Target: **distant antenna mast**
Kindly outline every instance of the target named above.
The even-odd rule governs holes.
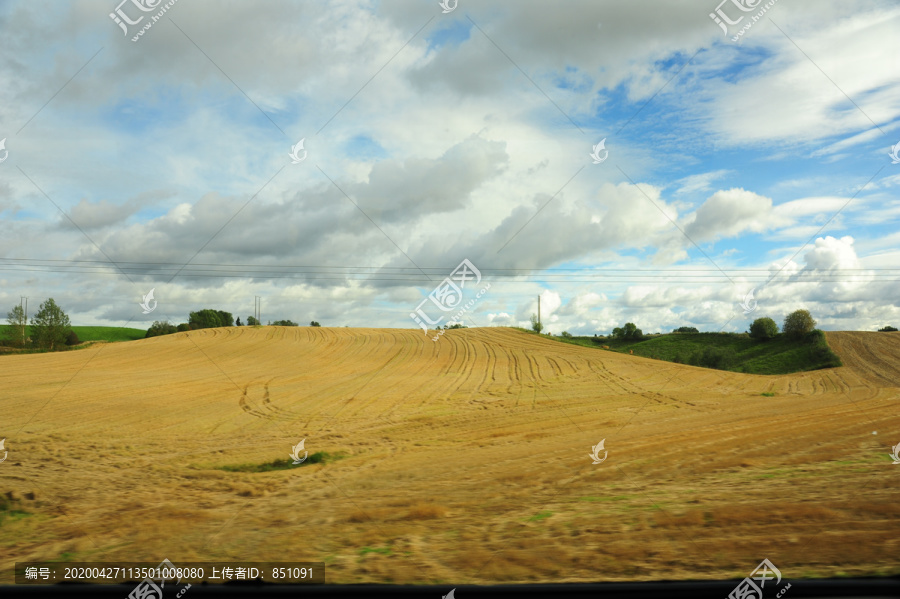
[[[540,298],[541,299],[539,294],[538,299],[538,331],[539,335],[541,330],[542,330],[541,321]]]
[[[261,324],[261,296],[255,296],[255,317],[258,324]]]

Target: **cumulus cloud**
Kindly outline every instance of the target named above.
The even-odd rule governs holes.
[[[772,209],[772,200],[741,188],[733,188],[728,190],[718,191],[706,200],[694,214],[694,218],[685,228],[686,235],[696,240],[712,240],[736,236],[746,231],[759,233],[764,231],[770,226],[769,219]]]
[[[854,239],[850,236],[845,236],[839,239],[829,236],[816,239],[814,247],[804,255],[806,268],[816,270],[831,270],[840,269],[855,270],[860,269],[861,264],[853,247]]]
[[[69,215],[70,219],[64,218],[60,221],[63,227],[77,226],[84,230],[98,229],[121,223],[144,207],[172,196],[171,193],[152,191],[143,193],[138,196],[120,204],[107,200],[92,202],[83,198],[71,210]]]
[[[306,322],[294,309],[331,324],[414,326],[407,314],[429,289],[465,257],[490,273],[533,273],[509,277],[478,305],[472,319],[507,324],[527,321],[541,293],[547,321],[571,330],[620,325],[628,317],[648,331],[686,320],[711,326],[730,321],[738,291],[718,269],[756,268],[782,263],[813,236],[822,238],[759,295],[780,309],[802,295],[854,325],[898,295],[886,282],[872,281],[852,313],[844,308],[859,289],[822,285],[813,275],[890,263],[897,253],[898,177],[881,168],[900,122],[900,76],[883,57],[900,54],[900,9],[887,1],[821,2],[815,11],[781,2],[769,13],[803,52],[766,20],[733,45],[691,0],[636,5],[575,0],[558,11],[537,0],[508,3],[485,2],[442,16],[436,4],[401,1],[272,2],[269,11],[240,3],[180,2],[136,44],[123,38],[103,0],[81,0],[58,8],[49,21],[40,5],[14,0],[0,7],[0,50],[7,59],[0,69],[0,122],[9,123],[9,159],[0,166],[0,254],[5,272],[0,301],[14,304],[19,295],[52,296],[76,308],[79,322],[113,323],[133,318],[131,301],[155,285],[174,311],[215,300],[238,314],[263,293],[273,314]],[[40,280],[12,269],[23,260],[107,259],[136,262],[128,278],[42,271]],[[622,269],[622,280],[593,284],[540,274],[556,268]],[[716,279],[646,278],[638,271],[672,266],[711,269]],[[589,163],[590,146],[606,136],[611,156],[602,166]],[[302,137],[310,154],[305,163],[291,165],[286,153]],[[61,216],[54,202],[96,242],[102,252]],[[190,265],[170,285],[167,280],[189,260]],[[709,247],[728,238],[728,248]]]
[[[489,141],[475,137],[471,137],[448,149],[440,158],[430,159],[411,157],[404,161],[394,160],[379,162],[374,165],[366,182],[350,187],[360,206],[370,217],[377,218],[380,223],[411,221],[423,216],[434,216],[460,209],[468,205],[472,192],[489,180],[499,174],[508,161],[504,143]]]

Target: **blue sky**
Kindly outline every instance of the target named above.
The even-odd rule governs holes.
[[[5,312],[27,295],[31,307],[52,296],[77,324],[147,327],[154,320],[186,321],[189,311],[210,307],[251,315],[255,296],[263,296],[263,319],[317,320],[324,326],[416,327],[409,313],[466,258],[491,286],[464,321],[471,326],[526,326],[541,294],[543,319],[551,333],[600,334],[631,320],[648,333],[690,324],[706,330],[745,330],[752,318],[808,308],[825,330],[871,330],[900,322],[900,167],[889,154],[900,139],[900,8],[889,2],[776,3],[735,43],[709,17],[716,4],[690,0],[626,5],[594,2],[465,2],[445,15],[437,2],[270,2],[265,12],[241,2],[177,1],[135,42],[110,19],[118,3],[89,1],[41,4],[12,1],[1,5],[0,132],[9,155],[0,165],[0,302]],[[129,1],[120,8],[133,20],[159,13],[164,3],[146,0],[146,13]],[[144,315],[138,303],[152,287],[159,308]],[[288,153],[303,138],[308,157],[294,165]],[[588,155],[602,138],[609,155],[598,165]],[[758,309],[745,315],[740,303],[753,288]],[[722,7],[734,21],[741,12],[729,3]]]

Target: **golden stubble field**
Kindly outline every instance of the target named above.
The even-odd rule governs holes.
[[[241,328],[202,330],[57,354],[0,357],[0,437],[7,437],[8,459],[0,465],[0,491],[13,499],[0,528],[0,583],[11,583],[13,562],[31,560],[187,562],[232,559],[263,561],[325,561],[328,582],[462,583],[742,578],[766,557],[787,577],[900,574],[900,469],[887,455],[900,438],[900,333],[828,333],[828,341],[844,360],[846,367],[784,376],[756,376],[708,370],[558,343],[506,328],[449,330],[436,344],[418,330],[287,327]],[[281,460],[303,438],[308,452],[347,453],[345,459],[272,472],[226,472],[221,466]],[[588,453],[603,438],[609,458],[594,466]]]

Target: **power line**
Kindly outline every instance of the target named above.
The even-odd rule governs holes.
[[[521,271],[554,271],[579,272],[587,270],[594,270],[628,272],[638,271],[651,272],[722,272],[715,268],[676,268],[662,269],[582,267],[575,268],[480,268],[480,272]],[[399,270],[418,271],[418,268],[410,267],[370,266],[305,265],[271,265],[249,264],[209,263],[193,263],[189,266],[209,266],[263,268],[314,268]],[[62,262],[67,263],[91,263],[107,265],[129,264],[142,265],[158,265],[180,267],[185,264],[178,262],[113,261],[98,260],[11,258],[2,257],[0,261]],[[900,272],[900,268],[841,268],[832,270],[847,271],[873,271],[886,270]],[[726,270],[726,272],[770,272],[769,268],[735,268]],[[421,267],[422,269],[439,271],[452,270],[452,267],[442,267]]]
[[[655,283],[710,284],[721,280],[720,276],[694,276],[687,278],[670,275],[644,276],[639,275],[626,278],[607,278],[599,274],[594,278],[557,278],[545,275],[495,275],[509,280],[491,281],[495,283],[517,283],[540,282],[560,284],[573,283]],[[406,278],[399,278],[368,276],[349,276],[354,274],[367,275],[369,273],[344,273],[340,276],[292,276],[280,273],[259,273],[231,274],[226,271],[211,271],[216,274],[180,273],[179,277],[190,278],[208,278],[277,279],[319,281],[344,281],[348,280],[374,282],[388,282],[433,285],[434,281],[415,277],[412,273]],[[809,275],[783,279],[781,283],[844,283],[899,282],[898,278],[884,278],[890,276],[900,276],[900,272],[887,275],[868,275],[858,274],[856,279],[834,275],[813,276]],[[115,276],[122,273],[106,271],[23,269],[8,269],[0,268],[0,272],[38,272],[58,274],[86,274]],[[743,283],[764,283],[769,278],[760,275],[752,277],[743,277]],[[161,272],[145,272],[143,276],[161,276],[165,274]],[[306,273],[310,274],[329,274],[327,273]]]
[[[411,267],[369,266],[227,264],[194,263],[186,266],[181,263],[120,261],[112,264],[108,261],[17,258],[0,258],[0,272],[30,272],[84,275],[118,275],[123,273],[149,277],[167,276],[176,267],[181,277],[218,279],[225,278],[320,281],[357,281],[432,286],[434,282],[425,271],[429,270],[437,274],[448,273],[451,269],[444,267],[426,267],[415,269]],[[481,273],[493,283],[596,284],[709,284],[722,282],[722,271],[709,268],[640,269],[583,267],[579,268],[482,268]],[[826,271],[803,271],[784,275],[780,283],[887,283],[900,281],[900,268],[839,268]],[[759,268],[736,268],[728,271],[748,284],[769,282],[771,270]]]

